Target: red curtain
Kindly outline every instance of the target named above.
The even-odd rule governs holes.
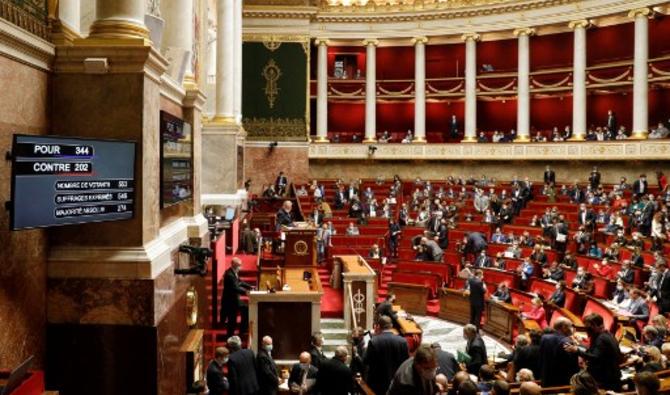
[[[535,36],[530,37],[530,62],[531,70],[536,70],[560,67],[572,67],[573,51],[573,44],[574,38],[572,32],[547,35]]]
[[[668,122],[670,119],[670,89],[654,89],[649,92],[649,127],[654,129],[659,122],[664,122],[666,126],[670,126]]]
[[[376,112],[377,118],[376,123],[377,127],[377,131],[382,132],[386,130],[392,133],[404,133],[408,130],[414,130],[414,101],[394,101],[392,102],[378,102],[376,106]]]
[[[517,103],[516,99],[490,101],[478,100],[477,105],[477,129],[484,131],[492,131],[496,130],[508,132],[512,129],[516,129],[516,125]]]
[[[530,124],[532,130],[546,131],[558,127],[562,132],[566,126],[572,126],[572,97],[568,95],[560,97],[532,98],[530,106],[531,121]]]
[[[365,129],[365,107],[364,103],[342,102],[328,102],[328,128],[329,132],[339,133],[348,132],[355,132],[363,134]]]
[[[604,27],[594,28],[587,30],[587,64],[591,65],[606,62],[628,59],[632,59],[634,48],[634,25],[633,22]]]
[[[377,79],[414,79],[414,65],[415,59],[413,46],[405,46],[403,47],[379,47],[376,52],[377,62]]]
[[[588,127],[592,127],[605,126],[607,121],[607,113],[610,109],[615,113],[619,126],[625,126],[630,133],[632,125],[632,108],[633,104],[632,97],[632,93],[624,92],[614,92],[616,93],[598,94],[590,94],[587,98],[587,123]]]
[[[649,55],[651,58],[658,57],[670,53],[670,16],[662,15],[657,16],[649,22]]]
[[[461,43],[457,44],[433,45],[426,46],[426,78],[463,77],[465,66],[465,45]]]
[[[463,130],[464,116],[464,101],[429,101],[426,105],[426,129],[427,133],[447,133],[450,129],[451,116],[456,115],[461,131]]]
[[[480,72],[482,64],[491,64],[496,72],[505,71],[513,71],[517,70],[518,56],[517,52],[518,48],[518,39],[509,39],[507,40],[486,41],[477,43],[477,64],[478,72]]]

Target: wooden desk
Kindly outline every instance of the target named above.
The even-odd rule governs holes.
[[[489,300],[486,305],[487,317],[483,329],[495,336],[511,344],[513,339],[514,326],[517,320],[519,309],[511,304]]]
[[[399,330],[400,334],[404,336],[415,335],[421,335],[423,332],[420,326],[414,321],[398,317]],[[398,312],[402,310],[402,307],[398,305],[393,305],[393,311]]]
[[[308,349],[311,334],[320,330],[320,309],[323,292],[317,268],[312,266],[305,267],[294,267],[265,270],[261,273],[261,279],[269,279],[270,283],[276,284],[277,277],[281,279],[282,288],[272,293],[265,290],[249,292],[249,321],[251,349],[256,352],[259,348],[263,336],[268,335],[275,339],[273,354],[277,361],[287,360],[292,361],[296,360],[300,352]],[[311,281],[303,281],[305,271],[312,273]],[[287,284],[290,289],[283,290],[283,284]]]
[[[394,292],[396,299],[405,309],[405,310],[411,314],[422,315],[426,315],[429,289],[423,285],[405,283],[389,282],[388,285],[389,292]]]
[[[470,305],[469,298],[463,290],[449,289],[443,289],[439,298],[440,308],[438,316],[440,318],[460,324],[464,325],[470,322]]]

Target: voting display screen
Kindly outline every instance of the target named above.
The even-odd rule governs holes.
[[[129,219],[133,217],[135,188],[134,170],[135,164],[135,143],[119,141],[20,135],[15,135],[12,150],[13,163],[12,176],[11,229],[16,230],[21,229]]]

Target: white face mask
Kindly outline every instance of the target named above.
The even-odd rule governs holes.
[[[302,363],[300,364],[302,369],[305,370],[309,370],[310,364]]]

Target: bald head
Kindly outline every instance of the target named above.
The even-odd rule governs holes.
[[[335,351],[334,354],[335,358],[340,360],[343,362],[345,362],[349,354],[347,347],[343,346],[338,346]]]
[[[572,323],[569,319],[564,317],[559,317],[555,322],[553,328],[558,332],[563,334],[567,336],[572,335],[573,328],[573,324]]]
[[[454,388],[458,388],[460,384],[461,383],[465,381],[470,380],[470,378],[469,374],[465,371],[460,371],[455,374],[452,384]]]
[[[537,383],[533,382],[525,382],[521,384],[519,392],[520,395],[541,395],[542,391],[542,389]]]
[[[299,356],[299,362],[302,364],[307,364],[311,363],[311,357],[309,353],[307,352],[302,352]]]

